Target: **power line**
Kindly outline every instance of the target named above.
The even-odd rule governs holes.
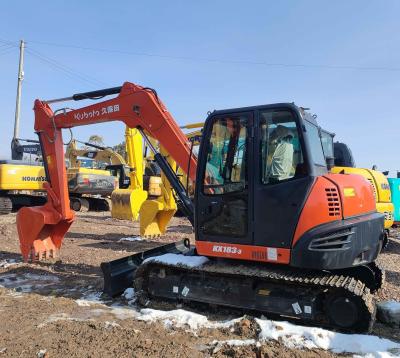
[[[39,52],[30,48],[26,48],[26,52],[38,59],[53,69],[61,72],[71,78],[77,79],[96,86],[104,86],[104,85],[108,86],[108,84],[95,78],[83,73],[75,70],[63,64],[58,61],[46,56]]]
[[[253,65],[259,66],[280,67],[305,68],[314,68],[338,70],[351,70],[374,71],[400,71],[400,67],[372,66],[337,65],[315,64],[305,64],[283,63],[277,63],[261,61],[226,59],[206,58],[202,57],[180,56],[175,56],[142,52],[135,52],[123,50],[89,47],[63,44],[31,40],[28,42],[49,46],[57,47],[72,48],[89,51],[112,53],[128,55],[160,58],[178,60],[185,60],[201,62],[208,62],[226,64]]]
[[[0,48],[0,56],[7,54],[13,51],[14,49],[15,51],[16,46],[7,46],[9,47]]]
[[[51,58],[33,49],[28,49],[27,47],[26,52],[35,57],[53,69],[61,72],[71,78],[78,79],[92,85],[99,86],[110,85],[106,83],[88,75],[81,72],[75,70],[63,64],[58,61]],[[0,47],[0,55],[8,53],[12,49],[18,47],[18,42],[14,41],[11,41],[0,38],[0,43],[4,43]]]
[[[40,41],[30,40],[29,43],[35,43],[41,45],[54,47],[71,48],[88,51],[119,54],[122,55],[138,56],[158,58],[177,60],[201,62],[205,62],[225,64],[250,65],[255,66],[280,67],[291,68],[299,68],[312,69],[314,68],[336,70],[350,70],[373,71],[398,72],[400,71],[400,67],[374,66],[337,65],[319,64],[304,64],[272,62],[251,60],[222,59],[201,57],[183,56],[177,56],[143,52],[137,52],[115,49],[89,47],[74,45]],[[15,42],[9,41],[4,39],[0,39],[0,42],[11,44],[15,44]]]
[[[19,43],[15,41],[11,41],[0,38],[0,42],[4,43],[5,44],[13,45],[17,46],[18,44]]]

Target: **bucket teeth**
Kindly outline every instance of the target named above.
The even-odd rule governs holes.
[[[54,261],[59,257],[59,253],[65,233],[67,232],[73,220],[73,215],[68,219],[62,219],[60,214],[47,204],[40,207],[24,207],[20,209],[17,215],[17,225],[20,242],[21,251],[24,261]]]
[[[140,235],[143,237],[158,237],[165,233],[168,225],[171,219],[176,212],[176,208],[170,208],[166,207],[163,203],[157,200],[146,200],[142,205],[140,212]]]

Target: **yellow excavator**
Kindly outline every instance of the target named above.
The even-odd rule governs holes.
[[[150,156],[147,157],[144,149],[142,136],[138,130],[126,127],[125,134],[125,142],[129,171],[127,176],[126,163],[120,163],[106,168],[117,170],[120,184],[118,189],[114,190],[111,196],[112,207],[111,212],[113,218],[129,220],[140,220],[140,235],[144,237],[151,237],[158,236],[165,233],[168,223],[177,210],[177,206],[172,189],[166,177],[157,168]],[[177,166],[164,149],[160,148],[161,152],[167,159],[172,168]],[[156,140],[152,143],[157,146]],[[124,179],[129,176],[129,180]],[[122,184],[128,182],[128,185]]]
[[[385,218],[384,223],[385,231],[386,235],[383,246],[385,247],[388,241],[389,234],[389,230],[392,226],[394,222],[394,206],[391,199],[391,193],[389,183],[385,175],[380,171],[364,168],[360,168],[356,167],[352,153],[349,147],[344,143],[333,141],[335,134],[321,129],[321,138],[328,167],[333,174],[356,174],[365,178],[372,186],[375,199],[377,212],[384,214]]]
[[[121,160],[106,168],[113,170],[115,175],[119,177],[119,188],[113,191],[111,198],[111,214],[113,218],[136,221],[140,219],[140,235],[144,237],[152,237],[164,234],[171,219],[179,208],[179,201],[175,198],[173,190],[169,182],[154,160],[151,155],[147,155],[148,149],[143,143],[143,138],[138,130],[126,127],[125,134],[125,147],[127,158],[127,163]],[[160,152],[177,174],[184,186],[188,188],[189,193],[193,193],[194,188],[183,171],[177,167],[175,162],[164,148],[155,140],[148,137],[154,147],[158,148]],[[180,128],[190,130],[186,135],[192,143],[192,149],[199,146],[203,123],[192,123]]]
[[[13,138],[11,145],[11,160],[0,160],[0,216],[17,210],[23,206],[32,206],[42,204],[46,202],[46,195],[43,185],[46,180],[44,169],[39,160],[24,160],[23,159],[24,154],[29,154],[34,155],[36,159],[40,158],[40,146],[38,141]],[[30,144],[22,144],[21,141],[32,143]]]
[[[109,211],[109,206],[108,199],[117,185],[117,179],[111,175],[110,171],[105,169],[101,169],[101,166],[105,167],[107,165],[119,162],[123,158],[118,154],[110,149],[86,142],[79,142],[89,147],[96,149],[78,148],[77,144],[79,141],[72,139],[66,148],[68,188],[70,197],[70,202],[71,208],[75,211],[86,211],[90,210],[97,211]]]
[[[113,191],[111,197],[111,214],[113,218],[136,221],[138,218],[140,209],[142,204],[147,198],[147,192],[143,190],[143,145],[140,133],[136,130],[127,127],[125,131],[125,149],[127,154],[128,162],[123,158],[119,163],[115,163],[107,167],[107,168],[115,171],[115,175],[119,176],[119,188]]]
[[[24,153],[33,154],[40,159],[40,145],[33,140],[12,139],[12,160],[0,160],[0,214],[7,214],[24,206],[33,206],[43,204],[47,201],[44,186],[46,180],[45,171],[40,160],[35,160],[26,161],[22,160]],[[79,156],[87,158],[92,162],[95,158],[101,162],[108,162],[111,150],[107,148],[103,151],[77,149],[76,140],[72,140],[67,147],[67,169],[68,185],[71,208],[75,211],[100,210],[109,210],[109,205],[106,198],[111,195],[116,186],[116,180],[108,170],[100,170],[82,165],[83,161],[78,159]],[[22,145],[20,141],[27,141],[35,144]],[[115,161],[114,157],[119,153],[113,153],[111,164]],[[94,146],[90,142],[85,145]]]

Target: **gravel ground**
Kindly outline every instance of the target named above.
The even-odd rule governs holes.
[[[102,278],[99,266],[101,262],[114,259],[151,248],[166,242],[171,242],[184,238],[194,239],[191,227],[184,219],[174,218],[165,237],[156,239],[130,242],[119,240],[139,234],[138,224],[112,219],[108,213],[87,213],[78,215],[65,240],[62,249],[62,261],[55,264],[26,264],[21,262],[15,223],[15,214],[0,217],[0,284],[9,288],[0,288],[0,318],[3,323],[0,327],[0,356],[15,357],[37,357],[39,352],[48,357],[60,356],[79,357],[159,357],[202,357],[206,356],[221,357],[265,357],[282,356],[305,357],[332,357],[337,355],[326,351],[289,349],[278,341],[268,341],[259,346],[253,345],[238,347],[222,344],[217,347],[210,342],[215,340],[254,339],[258,335],[252,317],[248,317],[232,329],[203,329],[193,332],[183,328],[167,327],[161,322],[147,323],[136,319],[117,316],[104,309],[103,305],[78,303],[76,300],[102,290]],[[387,283],[377,296],[378,300],[392,299],[400,301],[400,239],[392,239],[388,248],[379,259],[387,271]],[[377,323],[373,333],[400,342],[400,335],[398,330]],[[127,304],[119,298],[110,303]],[[212,318],[216,318],[212,312],[202,312]],[[398,231],[393,231],[393,237],[400,235]],[[227,318],[232,313],[226,312]]]

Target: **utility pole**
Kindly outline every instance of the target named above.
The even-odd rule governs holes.
[[[22,82],[24,78],[23,66],[24,60],[24,52],[25,44],[24,40],[21,40],[20,43],[19,69],[18,74],[17,96],[16,99],[15,119],[14,128],[14,135],[13,137],[14,139],[19,137],[19,132],[20,110],[20,106],[21,92]]]

